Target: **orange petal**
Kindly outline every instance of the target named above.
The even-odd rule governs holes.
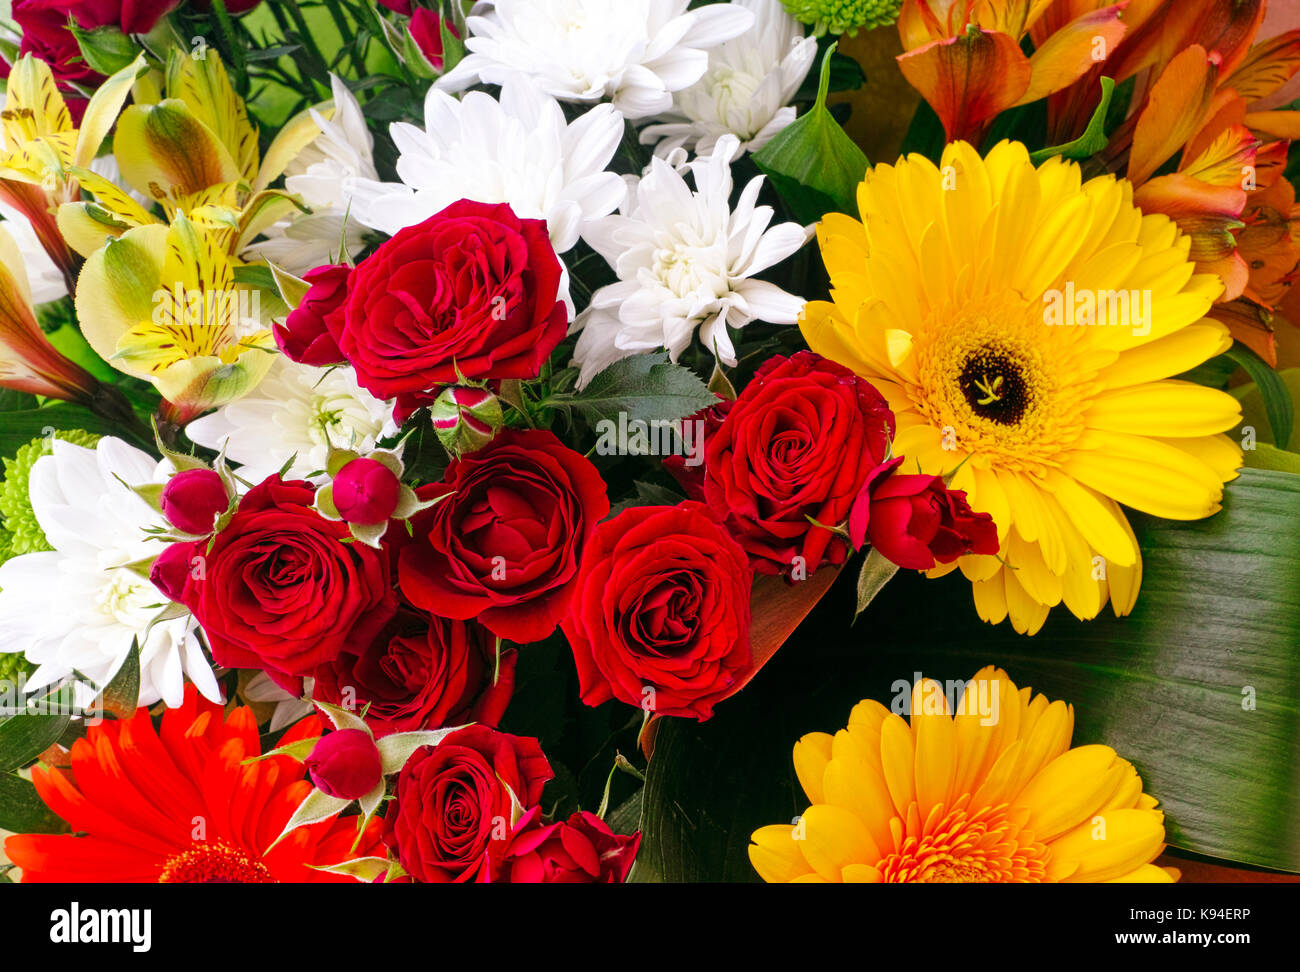
[[[1129,40],[1113,63],[1117,83],[1150,66],[1158,73],[1190,46],[1199,46],[1220,55],[1225,73],[1235,70],[1247,56],[1250,42],[1258,31],[1264,12],[1264,0],[1245,0],[1227,3],[1222,0],[1168,0],[1139,27],[1130,26]],[[1132,22],[1127,12],[1125,19]]]
[[[1139,186],[1181,148],[1202,125],[1208,113],[1215,92],[1220,56],[1194,44],[1175,57],[1152,87],[1150,95],[1137,120],[1127,173],[1129,180]]]
[[[1244,189],[1243,181],[1253,174],[1257,150],[1260,143],[1244,125],[1231,125],[1226,128],[1206,146],[1204,150],[1192,158],[1190,145],[1179,168],[1181,173],[1214,186],[1233,186]]]
[[[1240,299],[1214,305],[1207,316],[1222,322],[1227,326],[1232,338],[1244,344],[1266,361],[1272,367],[1277,367],[1277,354],[1271,313],[1247,300]]]
[[[1030,103],[1062,89],[1071,84],[1105,58],[1124,35],[1126,26],[1119,18],[1124,6],[1122,3],[1086,14],[1051,35],[1035,52],[1030,60],[1032,75],[1029,87],[1020,100],[1020,104]]]
[[[1277,138],[1293,140],[1300,139],[1300,111],[1288,110],[1274,110],[1248,113],[1245,118],[1245,124],[1253,130]]]
[[[1296,29],[1261,42],[1250,49],[1247,56],[1240,66],[1230,74],[1224,83],[1234,89],[1248,102],[1258,101],[1284,86],[1300,69],[1300,29]]]
[[[976,144],[986,124],[1002,111],[1016,104],[1029,86],[1032,73],[1029,61],[1012,38],[1004,34],[970,28],[961,36],[933,42],[897,57],[901,72],[934,109],[943,123],[948,141],[966,140]]]

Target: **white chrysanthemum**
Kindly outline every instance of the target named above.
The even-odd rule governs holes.
[[[194,620],[189,616],[153,623],[168,601],[146,577],[130,567],[157,555],[163,547],[144,532],[147,528],[167,528],[164,518],[127,486],[164,481],[172,468],[118,439],[105,436],[93,450],[52,438],[50,454],[37,460],[29,477],[29,494],[36,519],[53,551],[23,554],[0,565],[0,650],[21,652],[38,667],[26,683],[29,691],[60,683],[78,671],[101,688],[113,678],[136,642],[140,642],[140,705],[150,705],[161,699],[170,707],[181,705],[186,673],[204,696],[220,702],[220,691],[209,662],[205,659]],[[98,692],[79,682],[75,697],[78,705],[88,705]]]
[[[500,0],[478,4],[468,22],[467,56],[436,84],[444,90],[459,90],[477,81],[498,85],[515,72],[523,74],[533,86],[561,100],[591,102],[609,99],[627,119],[643,118],[670,110],[673,93],[695,83],[707,69],[707,50],[743,33],[752,23],[752,13],[733,3],[708,4],[688,11],[688,0]]]
[[[647,126],[640,134],[642,144],[658,143],[655,153],[665,157],[676,148],[687,147],[701,154],[711,154],[718,138],[728,132],[740,138],[742,151],[757,151],[796,118],[796,110],[788,104],[803,82],[816,58],[817,39],[803,36],[802,26],[791,17],[779,0],[733,0],[755,13],[755,25],[743,35],[709,51],[708,69],[699,81],[676,94],[673,109],[662,123]]]
[[[425,130],[406,123],[394,123],[390,132],[400,153],[396,167],[401,184],[358,179],[348,181],[357,216],[368,225],[389,234],[427,219],[461,198],[486,203],[508,203],[519,218],[545,219],[556,253],[564,253],[578,242],[584,222],[613,212],[624,198],[625,186],[619,175],[606,171],[624,133],[623,120],[610,105],[597,106],[568,124],[559,103],[518,78],[503,85],[499,101],[484,92],[471,92],[459,100],[441,91],[430,90],[425,101]]]
[[[398,429],[392,420],[393,403],[379,400],[358,385],[351,367],[320,368],[297,363],[280,355],[253,393],[187,424],[185,432],[193,442],[216,451],[224,450],[228,460],[239,465],[236,474],[253,485],[280,471],[290,459],[294,459],[285,478],[304,478],[325,469],[330,447],[369,452],[379,439],[397,434]]]
[[[29,220],[20,212],[0,202],[0,226],[7,230],[17,246],[23,260],[30,285],[33,303],[37,305],[60,299],[68,294],[64,276],[41,244]]]
[[[366,246],[366,228],[351,209],[351,198],[344,183],[351,179],[378,180],[378,174],[373,161],[373,140],[357,100],[342,80],[331,74],[334,113],[328,121],[313,108],[310,114],[322,133],[286,166],[286,190],[300,196],[312,212],[277,222],[265,232],[266,239],[247,248],[245,256],[264,258],[298,275],[318,266],[341,261],[343,249],[352,258]]]
[[[615,360],[640,352],[666,347],[674,361],[690,344],[697,328],[702,342],[725,364],[736,365],[735,352],[727,327],[739,328],[756,319],[778,324],[794,324],[805,301],[755,276],[792,255],[807,241],[810,231],[792,222],[769,228],[774,209],[755,205],[764,177],[755,177],[744,189],[733,212],[729,200],[732,188],[730,164],[740,147],[734,134],[719,138],[714,153],[683,167],[694,175],[695,191],[668,161],[655,157],[645,176],[635,183],[622,212],[594,222],[583,237],[611,264],[620,282],[599,289],[574,327],[581,330],[574,357],[581,368],[580,387]]]

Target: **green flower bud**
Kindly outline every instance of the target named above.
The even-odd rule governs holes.
[[[450,453],[457,455],[477,450],[488,444],[505,423],[499,399],[484,389],[461,386],[445,388],[430,408],[434,428],[439,440]]]

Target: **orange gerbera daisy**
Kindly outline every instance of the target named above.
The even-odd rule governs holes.
[[[33,782],[44,802],[82,836],[32,834],[9,836],[4,847],[11,861],[22,869],[23,882],[126,883],[247,883],[351,881],[351,877],[315,869],[366,856],[383,856],[379,820],[372,820],[358,840],[358,817],[336,817],[296,829],[268,851],[298,806],[313,789],[300,763],[286,756],[244,764],[261,753],[256,721],[249,708],[235,708],[223,722],[221,707],[201,698],[189,684],[183,705],[165,712],[158,732],[143,708],[130,720],[102,722],[71,747],[71,773],[54,767],[33,769]],[[281,745],[321,735],[325,724],[315,714],[296,723],[281,740]]]

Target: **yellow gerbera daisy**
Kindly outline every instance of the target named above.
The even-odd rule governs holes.
[[[1150,863],[1164,850],[1164,819],[1133,766],[1105,745],[1071,747],[1073,707],[1016,687],[1004,672],[990,666],[980,671],[950,702],[940,684],[923,678],[911,689],[910,723],[873,700],[855,705],[846,728],[833,735],[812,732],[794,746],[794,770],[812,806],[791,825],[766,826],[754,832],[748,854],[759,875],[767,882],[1171,882],[1179,872]]]
[[[1078,165],[1055,158],[1035,169],[1023,145],[1003,141],[983,160],[968,143],[947,145],[939,167],[919,155],[873,168],[857,191],[862,223],[839,213],[826,216],[817,233],[832,284],[832,302],[809,302],[800,325],[812,349],[853,369],[877,385],[897,414],[896,452],[927,475],[957,472],[951,486],[966,491],[972,508],[991,514],[999,529],[1000,555],[968,556],[930,573],[935,576],[958,566],[973,584],[978,615],[994,624],[1009,616],[1016,631],[1035,633],[1060,601],[1080,618],[1093,618],[1109,599],[1117,616],[1130,612],[1140,584],[1141,554],[1120,504],[1170,519],[1199,519],[1219,510],[1223,483],[1235,477],[1242,452],[1224,433],[1240,420],[1239,406],[1229,394],[1172,378],[1230,347],[1227,328],[1204,315],[1223,288],[1217,275],[1196,273],[1188,238],[1165,215],[1145,215],[1133,205],[1131,184],[1107,175],[1082,183]]]

